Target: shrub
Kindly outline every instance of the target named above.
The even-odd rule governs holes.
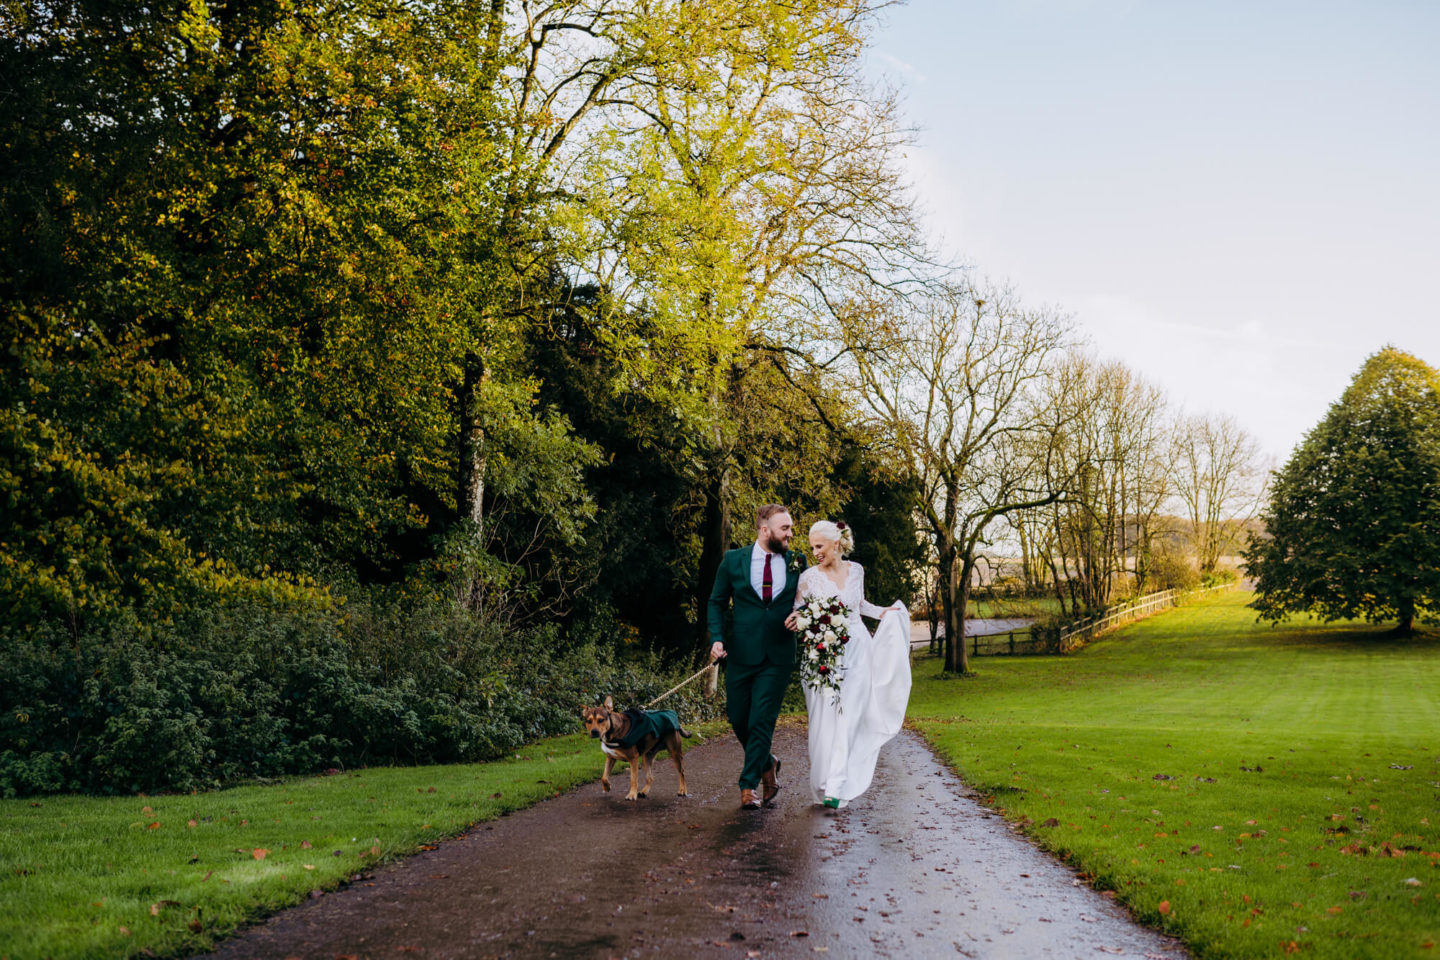
[[[607,613],[566,633],[554,626],[523,632],[502,630],[452,605],[388,606],[373,601],[352,605],[343,616],[274,603],[251,602],[192,614],[169,625],[146,625],[128,614],[75,635],[58,622],[0,633],[0,789],[6,797],[65,790],[109,793],[207,788],[240,780],[303,773],[330,766],[475,761],[499,757],[536,738],[576,729],[578,708],[610,695],[623,705],[643,704],[689,674],[644,650],[617,654]],[[690,722],[718,717],[722,706],[704,699],[699,680],[665,702]]]

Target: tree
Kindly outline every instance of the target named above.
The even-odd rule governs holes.
[[[1279,622],[1295,612],[1315,611],[1327,620],[1364,618],[1373,622],[1396,619],[1400,634],[1411,633],[1417,615],[1434,614],[1440,599],[1440,451],[1440,373],[1417,358],[1390,346],[1371,356],[1322,421],[1308,433],[1284,467],[1275,474],[1268,503],[1262,514],[1266,534],[1252,538],[1245,555],[1258,592],[1253,604],[1261,618]]]
[[[1258,443],[1231,416],[1183,416],[1177,424],[1176,437],[1172,445],[1174,488],[1190,523],[1192,548],[1200,574],[1212,574],[1223,551],[1237,546],[1246,526],[1260,505],[1264,492],[1264,477],[1260,467]]]
[[[1007,290],[957,284],[934,289],[908,303],[887,304],[901,315],[853,317],[846,329],[859,339],[852,354],[858,390],[897,450],[903,451],[905,470],[919,489],[918,515],[934,546],[945,628],[945,670],[968,672],[963,623],[978,552],[996,518],[1055,501],[1063,492],[1048,487],[1049,472],[1042,464],[1051,451],[1036,438],[1043,435],[1041,409],[1033,393],[1053,354],[1064,345],[1068,325],[1051,311],[1024,309]]]
[[[1106,606],[1117,584],[1131,576],[1140,581],[1155,533],[1157,512],[1169,496],[1168,465],[1165,459],[1164,398],[1160,391],[1118,362],[1099,362],[1086,353],[1072,353],[1046,373],[1043,389],[1047,439],[1053,454],[1043,462],[1053,473],[1049,486],[1068,491],[1063,500],[1016,515],[1012,522],[1018,533],[1029,584],[1048,579],[1064,611],[1067,604],[1072,612]]]
[[[837,419],[825,414],[817,382],[825,359],[816,348],[838,339],[814,327],[829,320],[830,295],[841,282],[870,283],[917,249],[915,222],[894,163],[904,139],[893,97],[865,87],[859,55],[878,4],[845,0],[807,0],[778,6],[745,0],[637,5],[573,0],[545,7],[522,2],[526,24],[512,79],[515,103],[545,105],[527,132],[527,148],[546,157],[548,182],[536,192],[564,198],[566,214],[559,256],[569,272],[597,280],[607,292],[596,327],[614,357],[617,381],[674,411],[670,429],[685,434],[686,471],[704,480],[696,604],[700,607],[740,517],[759,499],[783,498],[768,445],[815,445],[814,424],[838,441]],[[824,501],[823,469],[802,492]]]
[[[519,344],[523,318],[509,311],[518,284],[503,233],[509,160],[498,137],[494,44],[503,10],[488,0],[455,0],[419,5],[398,1],[305,0],[290,5],[168,2],[149,6],[72,2],[5,5],[0,50],[14,89],[0,102],[0,251],[7,266],[0,278],[0,404],[9,413],[0,424],[17,500],[5,513],[18,527],[0,549],[24,557],[53,606],[98,608],[101,584],[124,585],[127,601],[169,580],[260,577],[274,570],[335,580],[392,581],[430,553],[432,538],[469,510],[456,476],[473,477],[476,451],[459,442],[462,422],[485,427],[481,460],[502,502],[536,504],[551,519],[584,521],[579,449],[562,422],[540,407]],[[42,531],[78,518],[89,534],[54,538]],[[479,401],[464,386],[479,377],[488,387]],[[579,522],[553,527],[573,542]]]

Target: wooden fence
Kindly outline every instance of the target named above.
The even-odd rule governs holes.
[[[1169,590],[1145,595],[1111,608],[1103,615],[1094,615],[1067,623],[1060,627],[1058,640],[1035,637],[1030,626],[987,634],[967,635],[966,642],[971,647],[970,656],[1025,655],[1073,652],[1104,633],[1212,592],[1234,589],[1239,586],[1238,581],[1189,591]]]
[[[1176,606],[1187,601],[1212,592],[1234,589],[1239,586],[1238,581],[1189,591],[1168,590],[1142,596],[1111,609],[1103,615],[1094,615],[1074,621],[1061,628],[1058,641],[1059,652],[1064,653],[1072,652],[1105,632]]]
[[[1021,655],[1038,654],[1051,652],[1043,639],[1035,638],[1028,626],[997,633],[967,636],[966,641],[972,647],[971,656],[1006,655]]]

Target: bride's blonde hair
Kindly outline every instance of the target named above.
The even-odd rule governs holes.
[[[838,544],[843,556],[853,552],[855,546],[853,532],[849,526],[843,521],[834,522],[827,520],[821,520],[812,524],[809,531],[810,535],[819,535],[824,539]]]

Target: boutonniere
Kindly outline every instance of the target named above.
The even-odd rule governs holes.
[[[789,572],[796,573],[801,572],[804,567],[804,563],[802,555],[794,551],[788,551],[788,561],[787,568]]]

